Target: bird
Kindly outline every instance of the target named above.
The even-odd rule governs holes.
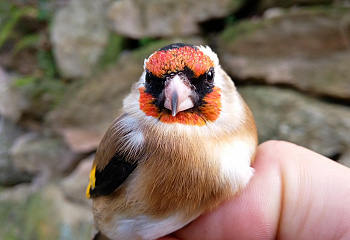
[[[94,223],[98,231],[95,240],[102,236],[112,240],[152,240],[169,234],[185,226],[203,214],[215,209],[224,201],[230,199],[245,188],[254,173],[252,166],[257,146],[257,129],[252,112],[237,91],[234,83],[221,66],[217,55],[209,46],[174,43],[157,50],[144,60],[144,71],[124,100],[121,115],[115,119],[103,137],[97,149],[90,173],[86,196],[92,199],[92,210],[94,217]]]

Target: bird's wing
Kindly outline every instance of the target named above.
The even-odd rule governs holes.
[[[97,150],[92,168],[90,174],[90,179],[86,194],[88,198],[103,195],[109,195],[119,187],[136,168],[140,160],[144,157],[142,132],[138,127],[138,123],[129,114],[124,114],[115,120],[104,136]]]

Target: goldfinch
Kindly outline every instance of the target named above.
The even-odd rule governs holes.
[[[246,186],[254,171],[250,166],[254,158],[257,144],[257,131],[252,113],[237,91],[233,82],[221,67],[217,55],[207,46],[199,46],[177,43],[164,47],[154,52],[144,63],[144,70],[138,82],[133,85],[131,92],[124,100],[122,114],[112,124],[105,134],[97,150],[90,175],[90,180],[87,189],[87,197],[93,199],[93,211],[95,224],[100,233],[112,240],[153,240],[178,230],[202,214],[215,208],[223,201],[233,196]]]

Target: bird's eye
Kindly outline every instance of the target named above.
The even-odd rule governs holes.
[[[145,83],[148,85],[163,85],[164,83],[164,78],[156,77],[158,76],[153,75],[153,73],[148,70],[146,70],[145,79]]]
[[[208,72],[207,75],[207,79],[209,83],[212,83],[214,78],[214,69],[215,68],[211,67]]]
[[[151,80],[152,76],[150,72],[147,70],[146,73],[145,79],[147,84],[149,84]]]

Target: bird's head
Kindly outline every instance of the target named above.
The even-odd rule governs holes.
[[[216,84],[216,69],[219,65],[217,56],[209,47],[197,46],[178,43],[169,45],[158,50],[145,60],[144,67],[144,72],[141,78],[141,87],[139,87],[139,102],[140,108],[146,115],[154,117],[165,123],[178,123],[188,125],[204,125],[208,122],[213,122],[219,117],[221,110],[221,90]]]

